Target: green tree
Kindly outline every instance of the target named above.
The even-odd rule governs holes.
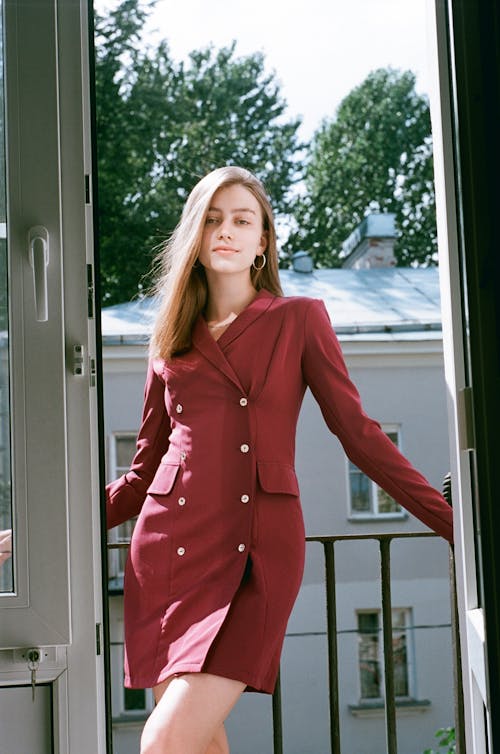
[[[426,749],[423,754],[456,754],[456,745],[455,728],[453,727],[444,728],[438,729],[435,734],[439,747],[439,751],[435,751],[434,749]]]
[[[305,191],[296,208],[297,229],[290,237],[287,251],[310,250],[318,266],[335,267],[342,263],[342,243],[368,212],[395,212],[397,225],[400,235],[396,247],[398,264],[433,264],[436,250],[436,237],[430,114],[427,99],[415,91],[415,76],[411,71],[401,72],[390,68],[375,70],[341,102],[335,118],[323,122],[313,138],[308,162],[305,171]]]
[[[219,50],[210,47],[192,52],[187,64],[172,60],[166,40],[153,49],[143,46],[140,35],[149,8],[138,0],[127,0],[106,18],[97,18],[96,54],[97,128],[98,150],[101,268],[104,304],[128,300],[141,292],[156,247],[174,228],[189,190],[208,170],[227,164],[238,164],[255,172],[264,182],[276,211],[283,214],[291,212],[290,188],[299,177],[296,155],[300,147],[297,136],[300,120],[286,118],[286,106],[275,74],[266,72],[264,56],[259,53],[237,57],[234,44]]]

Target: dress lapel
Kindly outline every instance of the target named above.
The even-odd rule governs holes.
[[[208,329],[206,322],[200,313],[195,323],[192,338],[193,345],[218,369],[244,392],[240,381],[224,354],[223,349],[236,339],[251,324],[268,309],[274,298],[273,294],[265,290],[261,289],[254,300],[237,316],[217,341],[213,338]]]
[[[217,341],[219,348],[223,350],[238,337],[257,319],[269,308],[275,296],[265,289],[261,289],[253,300],[233,321]]]

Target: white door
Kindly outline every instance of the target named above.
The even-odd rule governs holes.
[[[455,555],[460,635],[463,673],[466,750],[469,754],[485,754],[488,750],[486,728],[489,724],[490,709],[487,686],[484,618],[480,592],[480,576],[477,570],[478,559],[475,517],[476,494],[473,481],[474,447],[471,389],[467,367],[468,330],[467,321],[467,283],[459,257],[457,192],[454,147],[453,111],[451,101],[450,83],[453,79],[449,52],[450,27],[445,0],[428,0],[430,22],[429,41],[432,46],[431,64],[434,75],[431,108],[433,133],[440,271],[446,384],[447,384],[453,504],[455,522]]]
[[[0,531],[12,530],[12,557],[3,551],[0,568],[0,747],[9,740],[8,754],[36,752],[26,740],[27,730],[40,745],[49,735],[54,753],[99,754],[106,750],[105,722],[97,415],[96,348],[93,291],[92,171],[89,105],[88,0],[0,0],[2,91],[0,121],[0,243],[2,267],[0,301]],[[0,549],[9,550],[9,539],[3,534]]]

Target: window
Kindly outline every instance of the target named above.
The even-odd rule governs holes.
[[[109,455],[109,475],[111,479],[115,479],[127,472],[129,468],[136,450],[136,432],[122,432],[120,433],[113,433],[110,438]],[[127,553],[127,548],[121,549],[111,550],[109,554],[109,574],[110,578],[123,578]],[[134,528],[135,518],[123,523],[114,530],[109,539],[115,543],[129,542]]]
[[[146,694],[146,689],[131,689],[123,687],[123,709],[124,713],[128,713],[132,712],[138,713],[147,711]]]
[[[352,518],[361,518],[406,516],[400,505],[356,466],[348,460],[349,470],[350,510]],[[400,447],[400,437],[399,426],[385,426],[384,430],[389,439],[398,447]]]
[[[360,683],[360,698],[362,702],[369,702],[383,699],[384,693],[382,618],[380,610],[374,611],[361,611],[357,612],[358,636],[358,660]],[[407,609],[396,608],[392,610],[395,694],[396,698],[410,698],[412,694],[411,686],[410,645],[411,610]]]
[[[152,689],[133,689],[125,688],[123,681],[124,651],[123,642],[111,642],[111,655],[112,691],[113,717],[115,721],[126,718],[132,718],[136,717],[141,719],[149,714],[154,706],[154,702]]]

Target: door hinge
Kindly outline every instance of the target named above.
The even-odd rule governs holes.
[[[98,657],[101,653],[101,624],[97,622],[96,627],[96,653]]]

